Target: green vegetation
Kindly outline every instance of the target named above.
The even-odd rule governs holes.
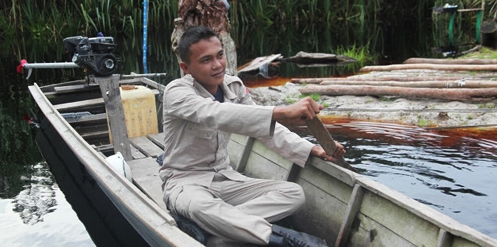
[[[313,99],[314,101],[319,102],[321,99],[321,95],[319,94],[302,94],[298,97],[302,98],[309,97]]]
[[[497,51],[486,47],[480,47],[482,48],[478,51],[469,53],[465,55],[460,57],[460,58],[464,58],[483,59],[497,59]],[[474,73],[476,73],[475,71]]]
[[[486,103],[478,105],[478,108],[481,109],[492,109],[497,107],[497,104],[495,103]]]
[[[430,125],[430,122],[429,121],[425,119],[420,116],[418,116],[418,120],[417,125],[420,127],[426,127]]]

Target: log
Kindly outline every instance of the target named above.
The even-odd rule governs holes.
[[[303,94],[318,94],[332,96],[341,96],[345,95],[362,96],[395,96],[412,99],[435,99],[453,101],[483,101],[495,99],[497,96],[497,88],[473,89],[451,89],[429,88],[409,88],[380,86],[364,86],[354,85],[350,86],[334,85],[327,86],[319,85],[308,85],[298,90]]]
[[[366,82],[375,81],[379,82],[384,81],[410,82],[425,81],[441,81],[476,80],[483,80],[490,81],[489,78],[497,77],[497,75],[493,74],[478,74],[473,76],[466,74],[458,76],[457,75],[451,76],[433,76],[422,74],[424,75],[416,75],[412,76],[407,73],[403,75],[383,75],[376,76],[364,75],[345,77],[339,77],[317,78],[292,78],[291,81],[292,83],[305,84],[319,84],[326,81],[326,84],[330,84],[330,82],[337,81],[368,81]]]
[[[497,88],[497,81],[485,80],[464,80],[442,81],[376,81],[354,80],[323,80],[319,85],[360,85],[381,86],[402,87],[425,88],[493,88],[493,87]]]
[[[360,69],[360,72],[382,71],[401,70],[406,70],[415,69],[422,70],[420,69],[435,70],[458,71],[497,71],[497,64],[481,65],[461,65],[457,64],[451,65],[453,64],[447,65],[443,64],[428,64],[424,63],[422,64],[400,64],[377,66],[366,66]]]
[[[456,64],[467,64],[480,65],[497,64],[497,59],[474,59],[470,58],[466,59],[446,59],[424,58],[410,58],[406,60],[405,60],[403,64]]]

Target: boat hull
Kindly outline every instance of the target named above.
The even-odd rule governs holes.
[[[59,187],[77,214],[79,219],[85,226],[94,243],[98,246],[147,246],[147,242],[128,221],[99,186],[99,185],[87,170],[85,164],[85,160],[81,161],[78,156],[68,145],[54,128],[52,124],[43,116],[36,138],[37,144],[44,158],[49,165],[51,171],[54,175]]]

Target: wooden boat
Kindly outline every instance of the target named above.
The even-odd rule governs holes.
[[[162,153],[163,145],[160,108],[164,86],[146,78],[127,79],[114,76],[113,79],[99,78],[69,82],[42,87],[35,84],[28,88],[41,111],[39,131],[36,138],[39,148],[54,174],[59,185],[98,246],[202,246],[204,245],[179,229],[175,220],[167,210],[162,200],[161,182],[158,176],[159,166],[155,159]],[[231,163],[234,168],[250,176],[256,177],[294,181],[304,188],[307,200],[304,208],[288,219],[293,228],[325,238],[330,245],[339,246],[497,246],[496,240],[400,193],[360,175],[318,158],[311,158],[305,168],[301,168],[268,149],[254,138],[233,134],[229,147]],[[159,114],[157,118],[158,132],[129,138],[131,157],[125,162],[131,167],[132,181],[127,179],[113,168],[107,159],[126,143],[126,138],[118,140],[113,135],[114,145],[110,144],[109,130],[116,106],[106,98],[112,91],[103,88],[106,79],[115,85],[140,85],[152,90]]]

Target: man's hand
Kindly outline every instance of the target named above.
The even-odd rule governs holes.
[[[309,97],[306,97],[293,104],[286,106],[278,106],[274,108],[273,113],[272,119],[279,122],[287,124],[303,124],[306,119],[313,119],[323,108],[323,106],[317,103]]]
[[[317,145],[312,148],[311,153],[312,155],[334,162],[336,161],[336,158],[343,157],[346,152],[346,151],[342,145],[336,141],[335,142],[337,148],[332,156],[328,155],[322,147]]]

